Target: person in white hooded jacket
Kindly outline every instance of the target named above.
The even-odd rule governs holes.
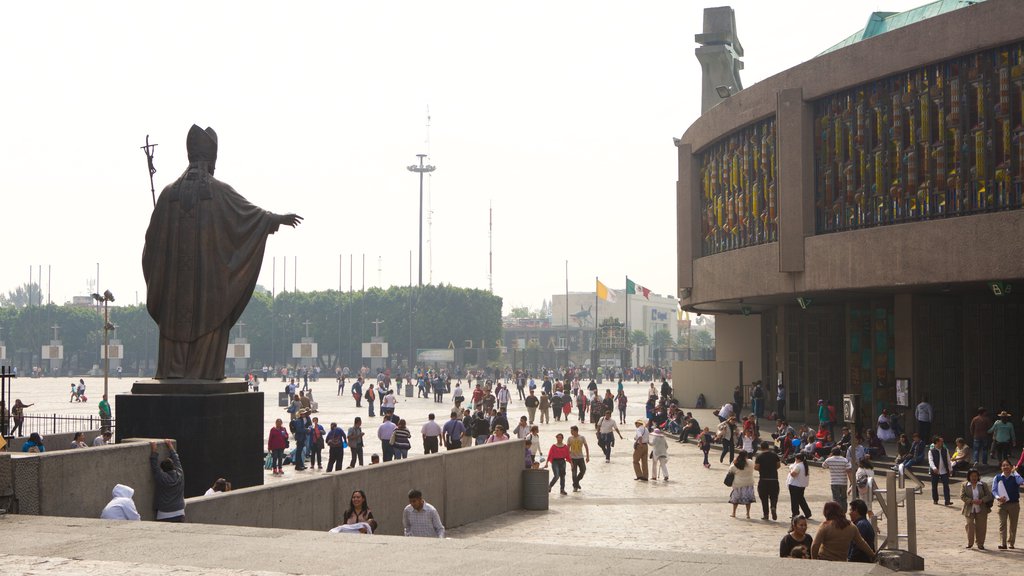
[[[120,520],[129,520],[140,521],[141,517],[133,501],[134,489],[126,485],[116,484],[112,491],[112,499],[104,508],[100,516],[101,519]]]

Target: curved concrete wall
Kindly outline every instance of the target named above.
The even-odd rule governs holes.
[[[963,216],[816,235],[814,217],[813,101],[824,96],[932,63],[1020,41],[1024,35],[1024,4],[1019,0],[990,0],[890,32],[805,62],[743,90],[704,114],[685,132],[678,145],[679,177],[677,184],[678,285],[683,308],[700,311],[740,312],[740,298],[747,305],[776,304],[791,296],[811,293],[881,289],[1024,278],[1024,210]],[[779,241],[706,256],[701,256],[700,152],[711,144],[745,126],[775,115],[777,127]]]
[[[701,258],[694,262],[695,285],[689,303],[699,308],[704,304],[745,299],[745,303],[755,303],[758,297],[791,296],[843,290],[859,290],[986,281],[1024,277],[1024,213],[1017,211],[951,218],[942,220],[895,225],[808,237],[805,241],[805,273],[791,274],[779,271],[779,242],[736,250]],[[727,307],[718,309],[740,312],[738,301],[733,311]]]

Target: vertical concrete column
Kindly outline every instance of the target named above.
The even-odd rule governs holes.
[[[813,210],[814,192],[813,151],[813,108],[804,102],[801,88],[784,89],[778,94],[776,123],[778,160],[779,268],[779,272],[804,272],[804,238],[814,234],[814,214]]]
[[[913,379],[914,363],[913,340],[913,296],[909,294],[894,294],[894,312],[895,378],[912,378],[911,382],[912,388],[915,384]]]
[[[680,298],[685,306],[686,302],[682,297],[682,289],[694,287],[693,274],[694,260],[701,256],[700,206],[700,168],[689,144],[677,144],[678,156],[677,206],[677,279]]]

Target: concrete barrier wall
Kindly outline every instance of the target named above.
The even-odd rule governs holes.
[[[437,508],[446,527],[451,528],[521,508],[523,443],[519,440],[458,450],[328,474],[320,474],[303,479],[241,489],[226,493],[187,499],[186,514],[187,522],[325,531],[339,524],[354,489],[364,490],[381,534],[398,535],[402,534],[402,511],[408,503],[407,494],[413,487],[423,492],[425,500]]]
[[[128,485],[135,490],[134,500],[143,520],[153,520],[155,515],[153,506],[155,487],[149,465],[150,446],[146,439],[134,439],[124,443],[81,449],[28,454],[19,452],[10,454],[14,511],[25,514],[96,518],[111,498],[112,489],[118,483]],[[159,458],[165,458],[167,453],[161,441]]]
[[[52,452],[66,450],[70,450],[70,444],[76,433],[77,432],[70,432],[46,435],[43,435],[44,445],[47,452]],[[20,452],[24,443],[30,440],[28,436],[7,439],[8,447],[6,448],[8,452]],[[98,430],[83,430],[86,443],[91,446],[93,441],[101,432]]]

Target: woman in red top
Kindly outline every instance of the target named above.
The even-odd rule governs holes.
[[[272,459],[273,475],[283,474],[283,454],[288,445],[288,431],[283,427],[283,423],[281,419],[277,419],[274,427],[270,429],[268,440],[268,449],[272,455]]]
[[[560,481],[560,493],[566,496],[565,485],[566,466],[570,459],[570,453],[568,445],[563,443],[564,436],[560,433],[556,435],[556,443],[550,447],[544,467],[546,469],[549,463],[552,465],[552,479],[549,485],[549,491],[552,489],[555,483]]]

